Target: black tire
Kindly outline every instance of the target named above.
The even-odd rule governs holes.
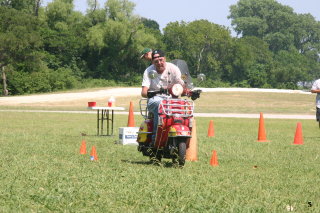
[[[179,166],[183,166],[185,165],[186,153],[186,142],[184,141],[182,142],[180,142],[178,146],[178,160]]]

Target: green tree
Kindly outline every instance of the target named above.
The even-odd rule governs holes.
[[[251,61],[252,61],[249,67],[245,70],[245,74],[248,84],[252,87],[259,87],[257,88],[266,87],[271,87],[270,72],[272,68],[273,62],[273,55],[271,51],[269,51],[269,44],[264,41],[254,36],[245,36],[247,37],[240,38],[239,41],[241,43],[249,49]]]
[[[195,75],[201,73],[205,73],[211,80],[221,80],[225,71],[232,70],[232,66],[230,66],[226,63],[232,51],[233,41],[228,30],[218,25],[211,23],[206,20],[200,20],[188,23],[182,22],[180,23],[176,22],[168,24],[164,30],[164,41],[167,47],[169,57],[173,59],[178,58],[186,60],[190,68],[191,75]]]
[[[8,8],[12,8],[20,11],[38,16],[38,12],[40,7],[41,1],[42,0],[0,0],[0,6],[4,6]]]
[[[134,3],[129,1],[130,0],[109,0],[105,3],[105,7],[107,14],[108,19],[110,19],[116,21],[127,21],[133,18],[133,12],[135,5]]]
[[[290,32],[288,28],[295,22],[296,15],[290,7],[281,5],[281,4],[274,0],[240,0],[237,4],[230,7],[230,14],[229,18],[231,18],[235,31],[243,36],[255,36],[260,38],[268,42],[270,49],[274,51],[285,50],[289,50],[291,45],[293,45],[294,36]]]
[[[47,24],[42,27],[42,36],[44,39],[44,46],[46,53],[46,59],[49,68],[56,70],[61,67],[67,67],[73,69],[73,74],[80,77],[82,72],[86,69],[84,60],[81,58],[85,51],[86,43],[85,36],[87,32],[87,28],[89,24],[86,18],[79,12],[74,12],[72,0],[54,0],[53,2],[49,3],[45,12],[45,21]]]
[[[25,72],[29,72],[37,71],[42,66],[41,59],[40,49],[42,45],[42,40],[38,30],[39,28],[39,23],[36,17],[32,15],[27,14],[21,11],[3,6],[0,6],[0,69],[3,73],[2,74],[3,79],[7,79],[6,77],[6,73],[9,69],[12,70],[20,70]],[[10,81],[13,80],[8,78],[9,82],[8,85],[11,85]],[[3,86],[7,85],[3,82]],[[4,91],[7,89],[3,87]]]
[[[320,52],[319,50],[320,32],[320,23],[313,18],[310,14],[296,14],[291,7],[282,5],[275,0],[239,0],[237,4],[230,7],[230,13],[229,18],[231,18],[234,29],[239,35],[246,36],[255,36],[262,39],[268,43],[270,49],[274,52],[285,50],[289,51],[296,50],[300,52],[300,53],[313,52],[314,56],[318,56]]]
[[[155,38],[156,40],[161,41],[163,40],[163,36],[160,30],[159,25],[156,21],[149,19],[147,19],[143,17],[141,17],[140,20],[142,23],[145,29],[145,32],[148,34],[152,34]],[[162,43],[158,43],[159,46],[157,48],[161,49],[165,49],[165,48]]]
[[[167,56],[170,58],[174,59],[179,58],[183,58],[183,54],[185,50],[186,50],[184,46],[187,35],[186,26],[188,25],[184,22],[178,23],[180,22],[170,22],[164,29],[164,35],[163,39],[165,44],[167,47]]]
[[[159,25],[156,21],[150,19],[144,18],[142,16],[141,20],[142,24],[147,28],[152,29],[156,31],[160,32]]]
[[[136,71],[141,70],[140,62],[137,61],[141,49],[146,46],[153,47],[159,42],[152,33],[148,32],[141,22],[140,17],[133,15],[134,4],[126,0],[110,0],[105,3],[106,21],[96,24],[90,28],[86,36],[89,47],[87,54],[88,60],[88,64],[90,72],[89,75],[95,78],[114,79],[125,81],[131,81],[135,76],[139,76],[139,81],[140,81],[141,74]]]
[[[309,14],[298,14],[295,23],[290,27],[290,31],[293,33],[294,37],[294,45],[298,50],[301,53],[309,56],[312,57],[316,60],[318,60],[320,51],[320,22],[315,20],[314,17]]]
[[[97,0],[88,0],[88,7],[86,16],[90,22],[90,26],[88,26],[88,27],[96,25],[99,23],[102,23],[106,21],[106,15],[107,17],[105,10],[100,8],[99,3]]]
[[[269,78],[268,85],[283,88],[296,88],[298,82],[310,80],[319,69],[320,43],[320,22],[316,21],[310,14],[298,14],[294,12],[292,8],[281,4],[274,0],[239,0],[237,4],[230,7],[230,15],[235,31],[244,38],[250,36],[257,37],[267,43],[269,48],[274,54],[272,62],[255,64],[256,68],[251,67],[249,71],[251,78],[262,80],[260,74],[265,77]],[[264,70],[259,72],[256,70]],[[264,71],[268,73],[263,74]]]

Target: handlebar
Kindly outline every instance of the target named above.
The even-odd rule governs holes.
[[[160,88],[160,90],[158,91],[148,91],[147,93],[147,97],[150,98],[154,97],[155,95],[160,94],[169,95],[169,90],[167,89]]]
[[[192,100],[196,100],[196,99],[200,98],[200,92],[201,94],[202,90],[192,90],[194,91],[187,89],[185,89],[182,94],[182,96],[192,97],[191,98]],[[160,94],[169,95],[169,93],[170,93],[168,89],[159,88],[161,89],[158,91],[148,91],[147,93],[147,97],[150,98],[154,97],[155,95]]]
[[[192,100],[196,100],[196,99],[200,98],[200,93],[203,91],[201,90],[195,90],[191,91],[191,96],[188,97],[191,97]]]

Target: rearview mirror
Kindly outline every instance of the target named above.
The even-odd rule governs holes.
[[[205,74],[201,73],[197,75],[197,79],[200,81],[204,81],[206,78]]]
[[[154,79],[158,77],[158,74],[156,70],[152,70],[148,73],[148,77],[151,79]]]

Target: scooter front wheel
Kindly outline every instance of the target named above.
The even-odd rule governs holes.
[[[178,160],[179,166],[183,166],[185,165],[186,153],[186,142],[184,141],[182,142],[180,142],[178,146]]]

